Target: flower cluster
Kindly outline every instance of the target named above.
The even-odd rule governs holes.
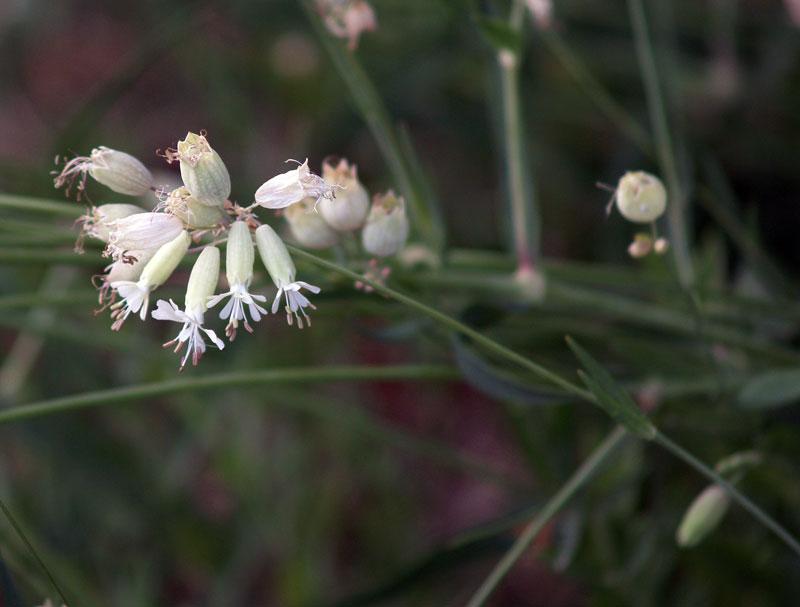
[[[112,330],[119,330],[131,315],[147,320],[152,293],[166,282],[188,254],[199,253],[190,272],[183,307],[171,299],[157,299],[150,317],[182,325],[176,337],[164,345],[179,352],[185,348],[180,365],[181,371],[190,358],[195,366],[206,350],[208,342],[220,350],[226,346],[212,329],[204,327],[208,310],[219,305],[219,317],[227,322],[224,335],[233,342],[240,326],[253,333],[252,324],[283,306],[289,325],[310,326],[308,311],[316,308],[302,291],[317,294],[321,289],[296,278],[296,268],[282,239],[269,225],[262,225],[255,212],[258,208],[280,209],[294,206],[308,211],[308,218],[321,222],[332,232],[320,213],[327,213],[340,228],[354,229],[362,225],[368,208],[368,197],[345,161],[346,174],[322,177],[310,172],[307,161],[265,182],[256,192],[254,204],[244,207],[230,201],[231,179],[224,163],[203,133],[191,133],[163,155],[169,163],[178,162],[183,185],[170,191],[153,187],[151,174],[143,164],[128,154],[104,147],[93,150],[90,156],[69,160],[55,179],[55,187],[68,186],[77,178],[79,195],[84,191],[87,175],[118,193],[140,196],[153,191],[158,200],[152,211],[135,204],[105,204],[90,207],[78,222],[82,227],[76,248],[80,252],[85,238],[101,239],[106,244],[104,255],[111,260],[104,273],[94,279],[102,309],[111,309]],[[270,311],[265,306],[266,296],[252,291],[256,249],[277,290]],[[225,278],[229,290],[217,294],[223,242],[225,250]],[[316,234],[317,228],[311,227],[306,234]],[[360,210],[350,209],[355,199]],[[287,209],[287,216],[297,211]]]

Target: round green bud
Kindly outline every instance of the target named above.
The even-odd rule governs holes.
[[[356,166],[350,166],[346,160],[342,159],[336,167],[327,161],[323,163],[323,178],[328,185],[335,186],[334,197],[319,199],[318,208],[319,212],[327,224],[335,230],[345,232],[354,230],[362,226],[366,218],[369,207],[369,197],[367,191],[358,179]]]
[[[338,243],[341,235],[332,228],[320,214],[314,210],[317,199],[309,197],[296,204],[286,208],[284,214],[294,238],[302,245],[311,249],[322,249],[330,247]],[[321,212],[322,204],[333,201],[326,199],[322,199],[318,205]]]
[[[216,151],[212,148],[204,135],[189,132],[184,140],[180,141],[177,146],[177,152],[168,153],[168,159],[179,159],[181,175],[185,187],[201,205],[223,207],[231,192],[231,183],[228,171],[224,163]]]
[[[217,225],[225,214],[223,208],[219,206],[210,206],[202,204],[190,194],[187,188],[181,187],[174,190],[169,194],[164,202],[167,211],[182,220],[187,227],[192,229],[209,228]]]
[[[650,223],[662,215],[666,207],[667,197],[666,191],[661,181],[653,175],[642,171],[628,172],[620,179],[615,195],[616,205],[621,214],[630,221],[637,223]]]
[[[384,195],[376,195],[365,226],[362,231],[362,244],[367,252],[378,257],[385,257],[398,253],[408,239],[409,225],[405,210],[405,204],[402,197],[398,197],[390,190]]]

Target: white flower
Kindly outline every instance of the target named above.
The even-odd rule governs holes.
[[[267,314],[267,310],[257,304],[256,301],[265,302],[267,297],[260,295],[255,295],[248,292],[248,285],[241,283],[234,283],[228,292],[214,296],[208,302],[208,307],[212,307],[221,301],[226,297],[230,296],[228,303],[224,306],[219,315],[220,319],[230,319],[226,329],[226,335],[233,342],[239,322],[243,320],[243,325],[248,332],[253,332],[245,313],[245,304],[249,309],[250,315],[255,323],[261,320],[261,314]]]
[[[118,260],[127,250],[139,250],[156,249],[174,239],[184,228],[183,222],[177,217],[163,213],[142,212],[118,219],[107,224],[110,231],[104,256]]]
[[[187,350],[181,362],[180,371],[184,368],[190,354],[192,355],[192,362],[195,367],[206,350],[206,344],[202,334],[205,333],[215,346],[222,350],[225,344],[218,338],[213,330],[203,328],[204,315],[200,308],[190,309],[183,311],[171,300],[167,302],[160,299],[157,303],[157,309],[152,312],[152,317],[159,320],[167,320],[184,324],[176,338],[164,344],[164,347],[169,347],[177,342],[174,352],[178,353],[187,341]]]
[[[304,163],[292,170],[272,178],[259,187],[255,194],[256,204],[265,208],[276,209],[284,208],[296,203],[308,197],[312,197],[318,200],[334,198],[334,192],[337,187],[326,183],[323,178],[311,172],[308,167],[308,158]]]
[[[302,281],[295,281],[287,284],[279,280],[278,291],[272,306],[272,313],[275,314],[280,304],[281,295],[284,295],[286,300],[285,310],[287,315],[287,321],[289,325],[293,325],[293,314],[297,321],[298,327],[303,329],[303,321],[299,314],[302,313],[307,325],[311,327],[311,321],[304,308],[309,307],[313,310],[317,309],[300,291],[301,288],[305,288],[312,293],[316,294],[320,292],[320,288]]]
[[[124,322],[131,313],[138,314],[144,322],[149,306],[149,294],[156,287],[141,279],[138,281],[115,281],[110,283],[111,288],[115,290],[124,300],[111,306],[112,311],[111,316],[114,321],[111,326],[112,330],[119,330],[122,326]]]

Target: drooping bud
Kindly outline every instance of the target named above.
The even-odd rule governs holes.
[[[276,287],[281,288],[282,285],[294,282],[296,269],[292,259],[284,243],[273,229],[265,223],[256,230],[255,235],[257,247],[261,258]]]
[[[90,157],[76,157],[66,163],[62,171],[56,176],[54,183],[56,188],[67,185],[67,194],[75,178],[79,179],[78,185],[79,195],[85,188],[85,182],[87,173],[100,183],[121,194],[138,196],[144,194],[151,189],[153,179],[149,170],[138,160],[129,154],[102,146],[92,150]]]
[[[711,485],[701,492],[688,508],[680,524],[676,534],[676,540],[679,546],[685,548],[692,547],[696,545],[718,526],[727,511],[730,501],[728,493],[720,485]]]
[[[649,254],[653,246],[652,238],[646,234],[640,233],[635,235],[634,240],[628,247],[628,252],[631,257],[636,258],[641,258]]]
[[[334,198],[320,200],[318,207],[319,212],[327,223],[336,230],[345,232],[357,229],[363,225],[369,209],[369,197],[367,191],[357,178],[357,169],[355,165],[351,167],[346,160],[342,159],[336,167],[327,161],[323,162],[323,178],[327,184],[339,187]]]
[[[201,203],[189,193],[188,188],[180,187],[169,193],[162,203],[166,211],[179,218],[190,228],[209,228],[217,225],[225,214],[223,208],[219,206],[209,206]]]
[[[85,215],[78,219],[77,223],[82,225],[82,230],[76,250],[80,250],[82,242],[85,237],[92,237],[107,242],[110,234],[110,225],[115,221],[132,215],[147,212],[143,209],[135,205],[121,203],[119,204],[106,204],[91,208]]]
[[[237,221],[230,227],[226,249],[226,279],[231,287],[237,284],[248,286],[252,280],[254,260],[254,248],[249,227],[244,221]]]
[[[628,172],[620,179],[615,195],[616,205],[621,214],[630,221],[637,223],[650,223],[662,215],[666,207],[667,197],[666,191],[661,181],[653,175],[642,171]]]
[[[324,249],[337,244],[341,235],[333,229],[320,214],[314,211],[316,198],[307,198],[299,203],[287,208],[284,215],[290,227],[291,233],[300,244],[311,249]],[[320,202],[320,212],[323,203],[332,202],[337,202],[340,198],[333,200],[324,200]]]
[[[175,238],[184,228],[183,222],[179,218],[163,213],[149,213],[141,212],[114,221],[109,224],[110,233],[106,250],[104,255],[117,259],[129,250],[137,250],[156,249]]]
[[[376,195],[373,199],[373,204],[362,232],[362,242],[365,250],[372,255],[383,257],[392,255],[402,248],[408,237],[409,225],[405,210],[404,198],[395,196],[394,192],[390,190],[384,195]]]
[[[186,188],[199,203],[204,205],[222,208],[231,191],[231,183],[228,171],[224,163],[218,154],[210,145],[204,134],[197,134],[189,132],[184,140],[180,141],[177,146],[177,150],[167,150],[167,161],[179,160],[182,180]]]
[[[665,254],[669,249],[669,242],[666,238],[660,237],[654,243],[653,248],[655,253],[659,255]]]
[[[312,197],[317,200],[333,198],[335,187],[325,183],[323,178],[311,172],[308,166],[308,158],[304,163],[293,169],[270,179],[258,188],[254,197],[257,204],[265,208],[276,209],[284,208],[301,201],[307,197]]]
[[[213,295],[217,288],[220,268],[220,257],[219,248],[212,246],[206,246],[198,257],[190,273],[185,300],[185,309],[206,312],[209,298]]]
[[[139,281],[153,288],[157,287],[164,283],[169,278],[185,255],[191,240],[188,231],[182,230],[173,240],[161,246],[146,265],[143,270]]]

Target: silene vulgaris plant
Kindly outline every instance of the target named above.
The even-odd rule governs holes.
[[[168,163],[179,163],[183,186],[173,189],[156,186],[149,170],[133,156],[104,146],[94,149],[89,156],[68,160],[55,179],[55,187],[76,188],[80,200],[88,176],[119,194],[142,196],[151,190],[156,198],[153,210],[126,203],[92,205],[78,222],[82,229],[75,249],[80,252],[85,238],[95,238],[107,243],[103,255],[111,260],[104,273],[93,278],[99,293],[100,311],[110,309],[113,330],[120,330],[131,315],[180,323],[179,335],[164,345],[180,352],[185,348],[180,365],[181,371],[190,358],[195,366],[208,348],[206,340],[221,351],[226,344],[209,325],[209,316],[217,315],[226,322],[223,334],[233,342],[241,325],[248,332],[254,332],[253,324],[283,308],[288,324],[302,328],[311,324],[309,311],[316,308],[307,295],[317,295],[321,288],[298,279],[295,264],[280,235],[258,217],[259,209],[280,210],[295,241],[309,249],[324,249],[337,245],[343,236],[360,230],[363,253],[370,259],[370,277],[385,278],[389,268],[377,270],[378,260],[398,253],[408,239],[409,225],[403,198],[391,192],[371,198],[358,178],[357,168],[345,159],[325,159],[320,176],[309,169],[309,162],[286,161],[297,166],[266,181],[254,194],[254,201],[246,207],[230,200],[231,177],[222,159],[212,147],[205,133],[191,133],[162,155]],[[183,306],[172,300],[157,299],[151,307],[151,294],[168,281],[187,254],[197,256],[189,276]],[[270,306],[254,284],[256,250],[277,291]],[[227,290],[218,288],[223,247],[225,254],[224,274]]]

